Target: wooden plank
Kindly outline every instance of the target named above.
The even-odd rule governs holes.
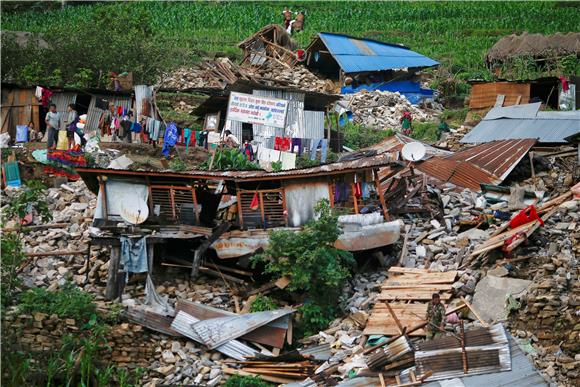
[[[285,384],[294,382],[296,380],[292,379],[284,378],[265,375],[261,375],[252,373],[245,371],[226,367],[224,368],[223,369],[224,373],[231,375],[238,374],[242,376],[258,376],[267,381],[275,383],[280,383]]]
[[[425,291],[426,292],[416,291],[417,292],[410,291],[398,292],[394,293],[391,291],[389,292],[382,292],[378,297],[379,300],[431,300],[433,292]],[[451,298],[451,294],[444,293],[439,296],[443,300],[447,300]]]
[[[403,284],[401,285],[382,285],[381,288],[382,290],[397,289],[417,289],[437,291],[446,291],[452,289],[452,284],[417,284],[419,285],[411,284]]]

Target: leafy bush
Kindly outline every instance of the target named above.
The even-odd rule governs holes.
[[[282,162],[280,161],[276,161],[278,162],[272,162],[271,167],[272,165],[272,171],[277,172],[281,171],[282,169]]]
[[[298,337],[308,337],[317,334],[320,330],[325,330],[335,317],[336,311],[336,307],[332,305],[329,305],[325,307],[309,302],[307,302],[299,309],[300,317],[299,323],[296,328],[296,333]]]
[[[258,376],[243,376],[236,374],[228,378],[223,387],[270,387],[274,385],[263,380]]]
[[[186,168],[186,164],[178,157],[175,158],[169,162],[169,166],[171,170],[176,171],[184,171]]]
[[[261,168],[257,164],[250,161],[237,149],[225,148],[226,149],[216,150],[215,157],[210,154],[207,161],[200,167],[203,169],[209,169],[212,157],[215,158],[211,169],[224,171],[229,170],[260,170]]]
[[[367,127],[349,122],[340,129],[344,132],[344,145],[355,150],[371,146],[394,134],[392,129],[381,130]]]
[[[278,309],[278,305],[276,303],[271,297],[262,295],[263,294],[258,294],[256,298],[252,304],[250,310],[251,312],[255,312],[268,311]]]
[[[13,303],[15,295],[21,282],[16,272],[17,268],[24,258],[24,253],[22,249],[22,243],[17,233],[11,232],[3,233],[0,239],[1,249],[0,259],[1,259],[1,280],[0,284],[1,294],[1,303],[2,309]]]
[[[71,283],[66,283],[61,289],[53,292],[50,292],[43,288],[38,288],[32,289],[22,294],[19,309],[22,313],[33,313],[38,312],[45,313],[50,315],[55,314],[63,319],[67,318],[74,319],[78,322],[83,323],[89,323],[96,318],[96,310],[92,295],[83,291]]]
[[[45,187],[39,180],[33,180],[26,182],[24,188],[18,191],[10,200],[7,207],[3,209],[2,216],[4,222],[7,219],[22,219],[27,214],[33,211],[35,211],[42,221],[46,222],[52,219],[52,215],[45,200],[44,191]]]
[[[433,142],[439,140],[439,132],[438,128],[439,124],[432,122],[414,122],[412,128],[413,130],[411,136],[412,138],[420,140]]]
[[[333,246],[340,233],[337,217],[332,212],[328,200],[321,200],[315,207],[316,220],[310,221],[299,232],[285,231],[275,231],[270,234],[270,242],[264,253],[252,257],[254,264],[261,262],[265,263],[265,272],[271,274],[276,278],[287,276],[290,280],[287,290],[308,294],[311,305],[306,308],[306,320],[314,322],[316,329],[326,321],[332,320],[338,310],[338,298],[346,279],[350,277],[349,266],[354,264],[354,259],[350,252],[339,250]]]

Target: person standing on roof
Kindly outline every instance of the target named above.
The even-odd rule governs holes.
[[[431,300],[428,305],[426,315],[426,320],[428,324],[426,327],[426,336],[427,340],[431,340],[435,338],[441,337],[444,330],[445,318],[445,309],[441,302],[440,297],[438,293],[434,293]]]
[[[411,114],[408,109],[405,109],[401,118],[400,121],[402,125],[402,130],[404,135],[410,136],[412,133],[412,124],[413,118]]]

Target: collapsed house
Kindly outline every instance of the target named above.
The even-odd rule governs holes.
[[[237,45],[244,51],[244,57],[241,63],[242,65],[246,64],[254,66],[259,66],[270,60],[285,66],[290,66],[296,64],[298,60],[297,56],[294,52],[298,47],[286,30],[282,26],[275,24],[270,24],[261,29]]]
[[[402,45],[389,44],[375,40],[355,38],[347,35],[328,33],[319,33],[312,41],[306,50],[305,66],[339,82],[341,94],[355,93],[364,90],[370,91],[374,90],[398,92],[406,96],[413,104],[417,104],[423,100],[433,98],[433,90],[422,88],[420,84],[417,72],[425,68],[437,66],[438,62],[413,51]]]
[[[396,164],[386,154],[349,161],[296,170],[277,172],[255,171],[192,171],[186,173],[118,170],[112,169],[80,168],[76,169],[91,191],[98,196],[94,224],[101,229],[93,238],[92,244],[111,246],[111,258],[108,297],[113,298],[117,295],[116,272],[123,238],[136,237],[146,245],[149,268],[153,267],[154,246],[164,243],[168,255],[173,251],[183,257],[183,251],[190,251],[191,261],[184,261],[193,268],[191,273],[197,273],[201,257],[210,245],[218,257],[223,259],[243,257],[252,254],[268,244],[268,231],[279,228],[297,230],[314,217],[314,205],[323,198],[333,206],[353,215],[338,220],[348,226],[337,242],[337,247],[350,251],[368,250],[391,244],[398,240],[400,232],[400,222],[390,222],[383,195],[379,187],[378,168]]]

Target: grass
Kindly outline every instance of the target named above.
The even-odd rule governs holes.
[[[580,18],[580,7],[565,7],[559,2],[315,2],[290,4],[292,10],[305,10],[306,16],[305,30],[294,37],[302,47],[306,46],[313,35],[321,31],[343,33],[394,43],[402,43],[423,54],[439,61],[453,73],[463,79],[487,74],[483,61],[486,51],[501,37],[514,33],[547,33],[577,31],[577,22]],[[99,3],[71,6],[64,9],[41,11],[36,10],[2,13],[2,29],[46,33],[60,25],[66,25],[74,35],[75,29],[94,16],[97,10],[105,8],[113,15],[122,7],[130,7],[131,12],[145,12],[151,16],[150,24],[153,34],[173,38],[187,52],[191,62],[208,53],[220,53],[240,57],[241,52],[236,44],[266,24],[281,23],[281,10],[289,3],[271,2],[243,2],[213,1],[208,2],[163,2]],[[174,63],[175,67],[190,63]]]

